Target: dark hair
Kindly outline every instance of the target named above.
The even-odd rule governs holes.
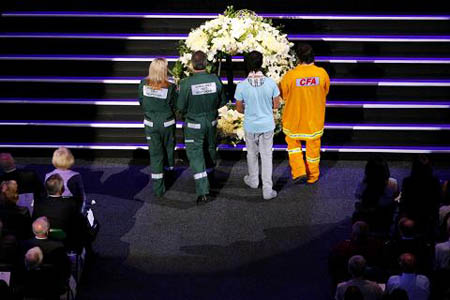
[[[360,289],[356,286],[348,286],[344,294],[344,300],[364,300],[364,298],[362,294]]]
[[[426,155],[422,154],[420,155],[415,157],[412,164],[411,175],[411,177],[418,178],[427,178],[432,177],[432,170],[431,163],[429,159]]]
[[[315,59],[314,56],[314,52],[312,48],[309,44],[303,43],[297,45],[295,50],[300,63],[304,63],[308,64],[313,63]]]
[[[248,72],[259,71],[260,71],[263,63],[263,56],[260,52],[256,51],[253,51],[249,53],[244,57],[244,61],[246,65],[247,69]]]
[[[61,193],[61,195],[64,191],[64,181],[62,177],[58,174],[53,174],[46,180],[45,185],[48,195],[55,195],[59,193]]]
[[[207,63],[207,57],[205,53],[201,51],[197,51],[193,53],[191,60],[194,70],[202,70],[206,69]]]
[[[366,261],[364,257],[360,255],[354,255],[349,259],[348,264],[348,270],[350,274],[354,278],[358,277],[362,277],[364,275],[366,268]]]
[[[409,300],[409,297],[407,293],[404,289],[398,288],[396,288],[389,294],[388,299],[397,300]]]
[[[365,172],[364,183],[366,184],[366,188],[362,194],[362,204],[367,207],[373,207],[377,205],[379,199],[383,194],[389,178],[390,177],[390,173],[388,165],[384,158],[378,155],[376,155],[369,159],[365,167]]]

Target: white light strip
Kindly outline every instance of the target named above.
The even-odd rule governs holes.
[[[71,100],[49,99],[39,100],[41,99],[0,99],[0,103],[9,104],[55,104],[62,105],[66,104],[75,105],[86,105],[109,106],[139,106],[139,101],[104,100],[77,100],[75,99]],[[352,108],[358,108],[377,109],[381,108],[392,109],[446,109],[450,108],[450,104],[442,104],[438,102],[422,104],[421,103],[413,104],[409,103],[405,104],[400,103],[402,102],[394,103],[341,103],[335,102],[331,103],[326,103],[326,107],[333,108],[345,107]]]
[[[334,37],[330,36],[328,37],[314,36],[310,36],[306,35],[304,36],[288,36],[288,39],[292,41],[315,41],[315,40],[331,42],[450,42],[450,38],[434,38],[430,37],[428,38],[424,38],[416,37],[418,38],[410,37]]]
[[[68,56],[48,55],[42,56],[28,55],[12,56],[4,55],[0,56],[0,60],[6,60],[10,61],[21,60],[46,61],[102,61],[125,62],[149,62],[154,60],[157,56],[141,57],[118,56],[116,57],[90,56]],[[329,58],[322,58],[318,57],[315,62],[342,63],[348,64],[363,63],[390,64],[450,64],[450,58],[446,59],[432,59],[434,58],[426,59],[421,58],[399,59],[377,59],[371,60],[362,57],[358,59],[350,59],[341,58],[337,59]],[[175,62],[179,59],[176,57],[168,57],[165,59],[169,62]],[[243,62],[244,58],[233,58],[233,62]]]
[[[450,153],[450,148],[434,149],[422,149],[396,148],[381,148],[375,147],[371,148],[370,146],[364,147],[355,147],[329,148],[326,146],[322,146],[321,151],[324,152],[353,153],[392,153],[409,154],[430,153],[428,154]],[[60,144],[34,144],[30,145],[24,144],[0,144],[0,148],[4,148],[41,149],[48,149],[57,148],[63,146],[74,149],[108,150],[131,150],[142,149],[147,150],[148,146],[144,144],[140,145],[75,145],[62,143]],[[223,151],[246,151],[246,148],[238,148],[220,147],[220,146],[216,149]],[[286,151],[287,147],[282,148],[274,148],[273,151]],[[177,150],[181,150],[185,149],[184,145],[174,147]]]
[[[185,40],[188,35],[137,35],[126,34],[120,35],[116,34],[30,34],[11,33],[7,34],[0,34],[0,38],[47,38],[70,39],[110,39],[133,40]],[[304,41],[302,40],[311,41],[318,40],[332,42],[450,42],[450,38],[438,37],[394,37],[375,37],[353,36],[323,36],[301,35],[289,36],[288,34],[288,39],[292,41]]]
[[[2,14],[3,17],[79,17],[102,18],[134,18],[157,19],[209,19],[216,18],[219,14],[212,13],[198,14],[163,14],[127,13],[116,13],[112,12],[100,13],[88,13],[66,12],[7,12]],[[450,16],[444,16],[410,15],[404,16],[400,15],[381,15],[377,16],[365,15],[314,15],[276,14],[278,13],[268,14],[261,13],[260,16],[274,19],[325,20],[382,20],[415,21],[431,21],[450,20]]]
[[[143,123],[135,122],[120,123],[104,122],[60,122],[56,121],[52,122],[26,121],[26,122],[1,121],[0,126],[47,126],[70,127],[108,128],[116,128],[131,129],[144,128]],[[404,125],[400,124],[396,125],[368,125],[360,124],[362,125],[332,124],[325,124],[325,129],[344,130],[377,130],[400,131],[443,131],[450,130],[449,126],[429,125],[418,126],[410,125]],[[183,128],[182,123],[177,123],[175,128]]]

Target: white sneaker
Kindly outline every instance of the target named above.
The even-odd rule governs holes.
[[[245,175],[243,179],[246,185],[253,189],[257,189],[259,184],[256,184],[256,185],[251,182],[250,179],[249,175]]]
[[[268,193],[263,193],[263,199],[268,200],[272,199],[276,197],[277,197],[277,192],[274,190],[272,190]]]

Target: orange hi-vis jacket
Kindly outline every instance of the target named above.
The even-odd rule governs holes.
[[[312,65],[299,65],[285,74],[280,83],[280,88],[282,97],[285,101],[285,105],[282,118],[283,131],[285,135],[293,139],[300,140],[313,140],[321,137],[323,133],[325,114],[326,96],[329,90],[330,80],[326,71],[323,68]]]

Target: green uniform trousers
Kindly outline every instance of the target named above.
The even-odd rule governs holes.
[[[173,169],[174,165],[175,131],[176,127],[175,119],[165,121],[154,118],[152,121],[145,120],[144,123],[147,142],[149,146],[149,150],[151,167],[151,176],[153,184],[153,190],[155,195],[159,196],[163,195],[165,191],[164,178],[164,162],[167,158],[168,167]]]
[[[217,120],[205,117],[201,117],[193,119],[186,118],[184,134],[185,134],[185,141],[187,157],[188,157],[191,169],[194,177],[197,196],[206,195],[209,193],[209,183],[206,170],[207,168],[215,166],[216,156],[216,130]]]

